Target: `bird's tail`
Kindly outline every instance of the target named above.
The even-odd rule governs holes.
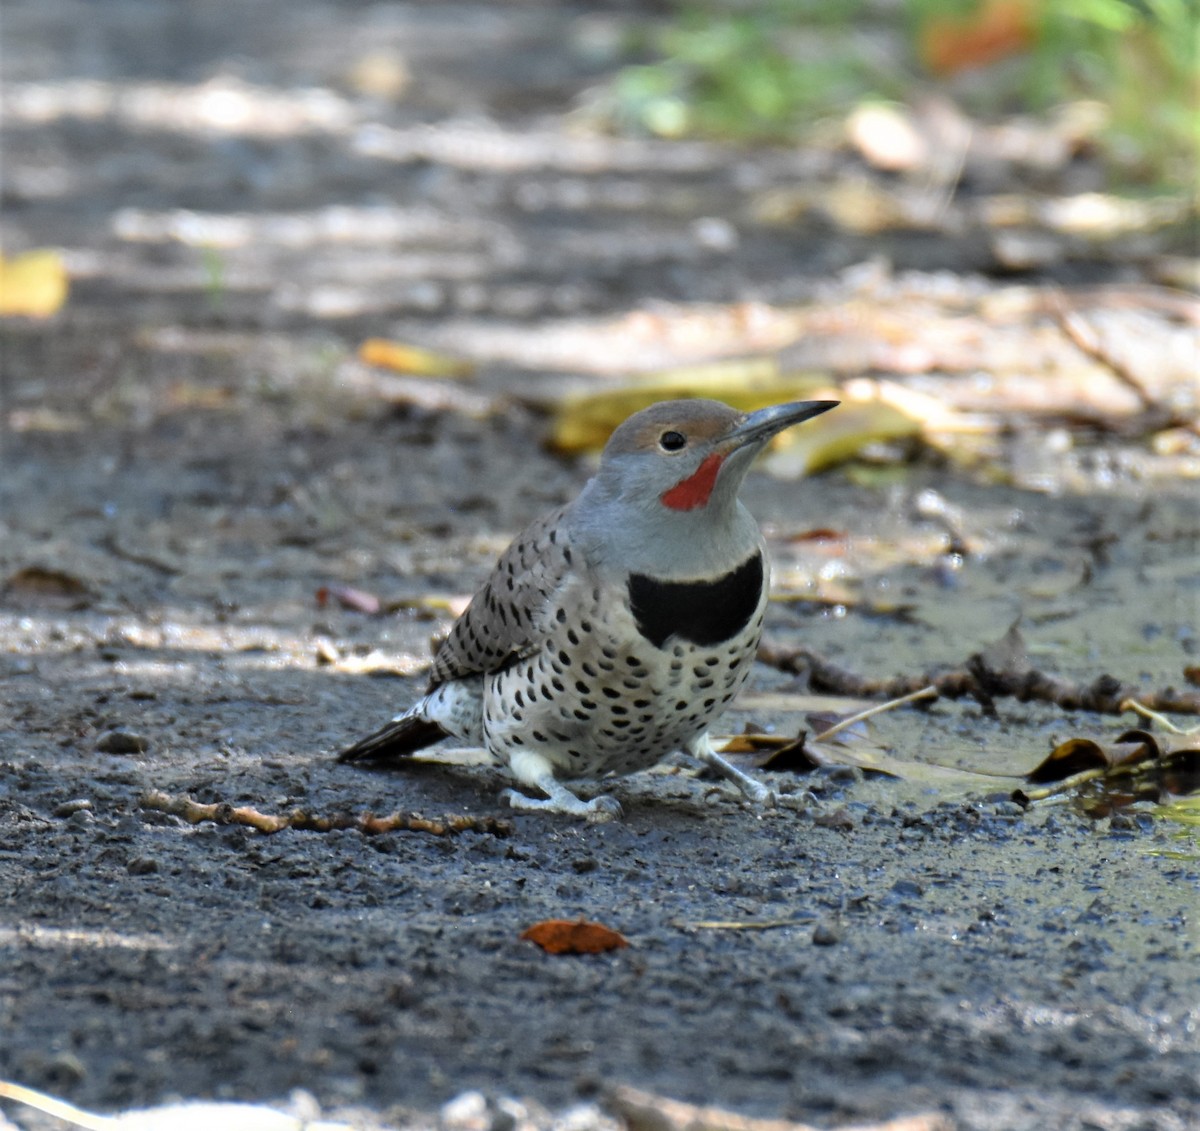
[[[414,713],[400,716],[392,720],[379,729],[340,751],[337,757],[337,762],[382,762],[405,757],[446,737],[450,733],[438,724]]]

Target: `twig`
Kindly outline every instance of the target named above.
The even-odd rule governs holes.
[[[727,930],[731,931],[750,930],[768,930],[786,927],[811,925],[811,920],[795,918],[768,920],[701,920],[697,921],[675,920],[671,925],[683,930]]]
[[[930,685],[916,691],[869,708],[843,719],[819,734],[813,736],[812,741],[826,741],[841,731],[859,722],[905,705],[911,702],[938,697],[937,687]]]
[[[1150,720],[1157,724],[1170,733],[1187,737],[1200,732],[1200,727],[1195,727],[1185,730],[1177,726],[1161,713],[1146,706],[1136,699],[1130,698],[1120,704],[1122,711],[1130,710],[1142,717]]]
[[[818,1131],[811,1124],[775,1119],[756,1118],[716,1107],[695,1105],[646,1092],[620,1084],[606,1091],[607,1106],[624,1122],[629,1131]],[[842,1131],[952,1131],[953,1123],[941,1113],[923,1113],[874,1123],[844,1127]]]
[[[44,1113],[84,1131],[107,1131],[118,1126],[117,1120],[85,1111],[57,1098],[12,1082],[0,1080],[0,1098],[8,1099]]]
[[[1014,697],[1021,702],[1034,701],[1049,702],[1065,709],[1117,715],[1124,712],[1123,704],[1132,698],[1151,711],[1200,715],[1200,691],[1165,689],[1147,692],[1105,673],[1086,685],[1032,669],[1005,671],[992,668],[980,653],[970,657],[965,667],[934,675],[928,673],[874,680],[847,670],[806,647],[788,648],[764,641],[759,650],[759,659],[781,671],[808,675],[812,690],[860,698],[901,698],[932,686],[939,696],[951,699],[974,697],[988,713],[994,713],[994,698]]]
[[[1107,349],[1093,326],[1079,313],[1069,308],[1060,296],[1055,296],[1058,300],[1052,308],[1056,321],[1069,340],[1083,353],[1110,371],[1117,379],[1137,396],[1145,413],[1153,419],[1155,427],[1178,427],[1200,437],[1200,422],[1163,405],[1146,387],[1141,378],[1127,363]]]
[[[178,816],[192,825],[208,820],[225,825],[244,825],[266,834],[272,834],[287,828],[307,831],[324,832],[345,829],[356,829],[366,835],[400,831],[420,832],[440,836],[470,831],[489,833],[502,837],[512,834],[511,822],[488,816],[453,815],[437,820],[400,812],[381,817],[369,813],[360,815],[340,814],[322,816],[298,809],[285,814],[267,814],[248,806],[236,807],[226,802],[204,804],[184,796],[175,796],[152,790],[141,797],[138,802],[142,808]]]

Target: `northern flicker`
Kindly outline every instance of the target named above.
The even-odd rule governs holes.
[[[544,793],[544,799],[507,789],[504,794],[514,809],[558,811],[601,819],[621,812],[616,799],[603,795],[584,802],[560,780],[622,775],[651,767],[676,751],[686,751],[733,782],[753,802],[770,801],[769,790],[719,757],[708,738],[708,726],[730,703],[748,678],[759,643],[768,596],[768,567],[761,533],[737,494],[753,459],[775,434],[837,406],[836,400],[775,405],[746,415],[711,399],[656,403],[618,426],[603,451],[598,471],[575,500],[535,521],[510,545],[436,653],[428,691],[415,705],[338,755],[344,763],[398,759],[448,736],[488,750],[522,784]]]

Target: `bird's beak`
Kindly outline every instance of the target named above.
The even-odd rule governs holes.
[[[719,443],[728,451],[732,452],[748,446],[764,444],[779,432],[808,420],[838,406],[841,402],[830,400],[816,400],[770,406],[746,415]]]

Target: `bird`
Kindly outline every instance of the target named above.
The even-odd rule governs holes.
[[[768,600],[769,567],[762,533],[737,494],[755,457],[775,435],[838,406],[837,400],[815,400],[773,405],[746,414],[714,399],[684,399],[659,402],[632,415],[615,429],[602,452],[598,470],[574,500],[532,522],[508,547],[434,654],[427,691],[414,705],[337,754],[342,763],[391,763],[447,737],[485,749],[521,785],[542,796],[507,788],[502,795],[514,810],[565,813],[600,822],[621,815],[620,803],[608,793],[584,801],[564,782],[633,774],[682,751],[729,780],[753,803],[770,806],[774,797],[766,787],[722,758],[713,747],[708,728],[743,688],[756,656]]]

